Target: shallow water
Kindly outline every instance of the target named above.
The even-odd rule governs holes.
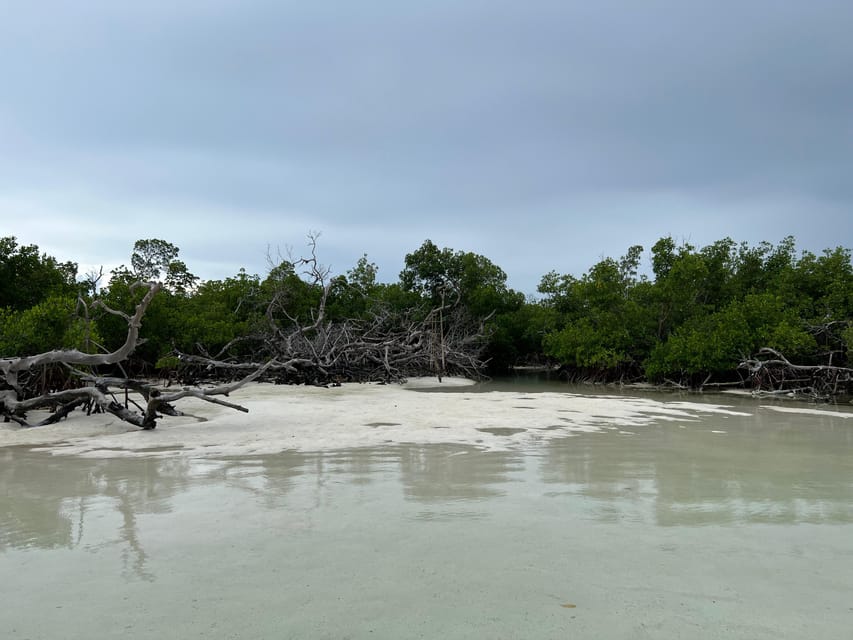
[[[484,450],[462,445],[421,444],[227,458],[171,457],[79,458],[14,446],[0,449],[0,637],[7,638],[640,638],[849,638],[853,618],[853,420],[827,414],[780,412],[747,399],[715,399],[738,412],[699,415],[688,421],[656,420],[644,425],[617,425],[594,432],[522,442],[505,450]]]

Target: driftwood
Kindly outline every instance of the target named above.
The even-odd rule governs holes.
[[[739,369],[747,371],[752,382],[754,393],[758,395],[793,396],[825,401],[841,395],[849,394],[853,385],[853,368],[830,365],[805,365],[792,363],[782,353],[770,348],[761,348],[754,357],[745,359],[738,365]]]
[[[89,354],[74,350],[55,350],[37,355],[0,359],[0,373],[7,389],[0,390],[0,413],[6,421],[13,421],[24,427],[41,426],[56,423],[77,408],[85,406],[108,413],[143,429],[154,429],[160,414],[178,416],[183,415],[172,404],[186,397],[192,397],[245,412],[247,408],[220,399],[216,396],[224,396],[263,375],[275,362],[255,366],[249,374],[234,382],[205,389],[186,387],[166,394],[150,383],[127,378],[101,377],[83,372],[73,366],[90,366],[119,364],[131,355],[140,341],[139,332],[146,309],[161,287],[160,283],[147,283],[148,290],[132,316],[100,305],[109,313],[121,316],[127,321],[128,330],[125,342],[114,352],[99,354]],[[64,364],[83,386],[28,396],[28,390],[21,384],[19,374],[50,364]],[[114,389],[136,392],[141,396],[144,407],[134,402],[138,410],[129,409],[128,403],[122,404],[115,398]],[[31,411],[46,408],[54,410],[46,419],[34,424],[27,421],[26,414]]]

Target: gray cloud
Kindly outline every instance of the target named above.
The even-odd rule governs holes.
[[[321,230],[333,264],[342,272],[366,251],[387,279],[395,277],[405,255],[428,237],[439,243],[484,253],[510,273],[512,284],[530,293],[541,275],[551,269],[579,273],[599,258],[668,234],[700,244],[728,236],[753,242],[793,234],[809,249],[850,243],[851,165],[853,161],[853,47],[846,31],[853,17],[850,3],[707,2],[427,2],[153,2],[143,4],[34,2],[7,9],[0,33],[0,214],[5,232],[87,263],[124,261],[137,237],[163,237],[181,246],[186,262],[204,264],[207,278],[230,275],[240,266],[261,272],[267,244],[300,244],[308,230]],[[61,235],[43,221],[63,219]]]

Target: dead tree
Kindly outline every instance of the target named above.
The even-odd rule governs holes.
[[[778,351],[770,348],[761,348],[754,357],[745,359],[738,365],[739,369],[748,371],[755,394],[801,397],[815,400],[826,401],[841,395],[849,395],[853,384],[853,368],[829,365],[806,365],[794,364]]]
[[[140,342],[139,333],[145,312],[161,287],[160,283],[146,283],[147,290],[132,316],[99,304],[107,312],[126,319],[128,329],[125,341],[117,350],[108,353],[92,354],[74,350],[56,350],[30,356],[0,358],[0,374],[5,388],[0,390],[0,413],[6,422],[11,420],[25,427],[52,424],[67,416],[70,412],[85,405],[92,406],[144,429],[154,429],[160,414],[182,415],[172,404],[189,396],[242,411],[248,411],[244,407],[221,400],[214,396],[224,395],[261,376],[273,363],[259,366],[240,380],[208,389],[185,388],[171,393],[163,393],[153,385],[125,378],[100,377],[83,372],[76,368],[119,364],[130,356]],[[78,379],[83,386],[34,394],[21,380],[21,374],[53,364],[65,365]],[[144,406],[135,402],[136,410],[120,403],[115,396],[115,389],[133,390],[141,395]],[[52,409],[52,414],[34,425],[26,420],[27,413],[38,409]]]
[[[410,376],[429,375],[458,375],[475,379],[482,377],[485,364],[480,358],[484,335],[483,324],[471,321],[462,310],[451,305],[435,308],[418,320],[412,312],[395,313],[384,307],[377,307],[364,319],[326,320],[322,299],[311,323],[303,323],[291,316],[291,322],[285,327],[269,314],[269,326],[264,333],[256,337],[260,353],[270,360],[266,370],[267,376],[284,383],[327,384],[348,381],[370,381],[399,382]],[[190,354],[180,353],[179,358],[184,366],[195,368],[199,375],[214,379],[232,377],[235,373],[256,370],[261,364],[257,360],[218,359]]]
[[[296,261],[308,283],[320,291],[319,300],[306,322],[290,311],[285,292],[276,292],[267,309],[268,327],[263,339],[269,355],[282,365],[286,373],[295,374],[305,382],[321,383],[348,380],[393,382],[415,375],[434,375],[457,374],[472,378],[481,378],[485,363],[479,359],[484,341],[483,323],[470,319],[460,304],[459,288],[448,282],[439,305],[425,312],[421,309],[395,311],[380,301],[371,301],[370,310],[365,317],[328,320],[327,309],[331,287],[328,269],[319,263],[316,254],[316,236],[309,236],[310,256]]]
[[[251,338],[256,343],[254,360],[231,359],[182,353],[178,354],[183,365],[194,370],[198,376],[221,378],[258,368],[260,360],[271,360],[266,376],[280,383],[298,383],[324,385],[350,381],[398,382],[417,375],[459,375],[475,379],[483,377],[485,363],[480,358],[485,340],[484,319],[473,320],[460,304],[458,288],[449,283],[441,304],[431,309],[393,310],[378,300],[370,301],[368,312],[357,318],[330,318],[328,311],[332,286],[329,269],[320,264],[316,255],[316,236],[309,236],[310,255],[287,263],[301,270],[301,280],[318,298],[307,314],[297,314],[292,293],[284,286],[274,292],[266,308],[266,325]]]

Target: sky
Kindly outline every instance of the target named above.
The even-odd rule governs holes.
[[[795,236],[798,248],[813,251],[853,244],[853,2],[844,1],[538,0],[338,0],[0,1],[0,233],[80,265],[80,272],[128,264],[135,239],[160,238],[175,244],[191,272],[207,280],[234,276],[241,267],[264,276],[270,255],[304,253],[308,233],[319,233],[318,256],[335,273],[346,273],[364,253],[379,266],[379,280],[396,281],[406,256],[428,239],[440,246],[483,254],[507,272],[509,286],[532,295],[542,275],[550,271],[580,275],[604,257],[620,257],[631,244],[649,248],[664,235],[702,247],[725,237],[752,244]]]

